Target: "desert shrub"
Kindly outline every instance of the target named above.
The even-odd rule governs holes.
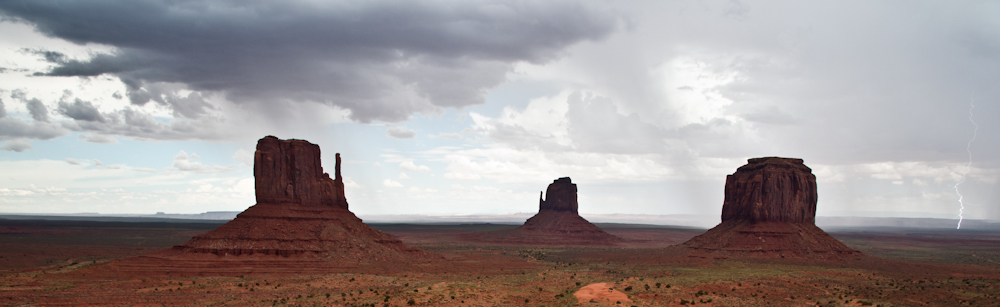
[[[631,286],[626,286],[628,287],[624,288],[624,291],[630,291],[634,288]]]
[[[407,302],[408,305],[412,305],[411,306],[416,304],[415,300],[412,298],[410,298]]]

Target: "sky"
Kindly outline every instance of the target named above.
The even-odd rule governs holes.
[[[817,177],[820,216],[917,217],[958,219],[959,209],[967,219],[1000,220],[1000,3],[993,1],[217,1],[132,0],[118,1],[2,0],[0,8],[0,213],[72,213],[133,214],[241,211],[254,204],[253,153],[257,140],[267,135],[308,140],[320,146],[325,170],[332,171],[334,153],[342,153],[346,192],[352,211],[359,215],[415,214],[434,215],[505,214],[537,211],[538,193],[556,178],[569,176],[578,185],[581,214],[719,215],[726,176],[755,156],[801,157]]]

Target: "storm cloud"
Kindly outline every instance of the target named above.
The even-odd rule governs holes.
[[[474,1],[449,2],[421,1],[312,2],[304,1],[212,2],[166,1],[162,0],[73,2],[75,1],[7,1],[0,3],[0,12],[13,19],[33,24],[40,33],[81,44],[94,43],[117,47],[116,51],[82,60],[70,59],[58,53],[39,53],[56,66],[42,75],[55,76],[95,76],[108,73],[119,77],[127,84],[131,103],[140,105],[156,98],[151,87],[158,83],[180,83],[195,91],[218,91],[234,102],[268,104],[295,101],[319,102],[350,110],[352,119],[362,122],[375,120],[398,122],[417,112],[430,112],[445,107],[459,107],[483,103],[484,92],[504,81],[514,62],[544,63],[560,57],[565,48],[582,41],[600,40],[616,30],[621,22],[619,16],[595,3],[572,1],[510,2]],[[196,118],[207,107],[200,102],[170,103],[181,117]]]

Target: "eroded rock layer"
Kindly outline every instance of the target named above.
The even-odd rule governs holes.
[[[727,176],[722,217],[723,222],[730,220],[744,220],[754,222],[769,222],[814,223],[817,199],[816,180],[810,169],[804,165],[802,159],[771,157],[749,159],[747,164],[738,168],[735,173]]]
[[[170,249],[123,261],[121,265],[148,270],[182,271],[186,268],[201,267],[208,271],[229,271],[251,268],[255,271],[321,270],[369,266],[406,264],[416,259],[426,259],[438,257],[421,250],[405,246],[401,241],[368,226],[349,211],[340,170],[340,155],[336,154],[335,175],[334,179],[322,171],[319,146],[302,140],[281,140],[270,135],[258,141],[254,169],[257,204],[240,213],[235,219],[207,233],[196,236],[187,242]]]
[[[555,180],[548,186],[545,192],[546,200],[540,196],[539,201],[539,212],[546,210],[561,211],[571,212],[577,214],[578,210],[577,186],[573,183],[569,177],[563,177]]]
[[[824,258],[836,258],[859,254],[814,225],[817,199],[815,177],[801,159],[794,159],[774,157],[753,158],[727,178],[721,224],[694,238],[681,245],[706,256],[795,257],[806,256]]]
[[[335,179],[331,179],[328,173],[324,173],[321,164],[319,146],[303,140],[281,140],[273,136],[267,136],[258,141],[254,162],[255,192],[257,203],[289,203],[298,206],[330,206],[348,209],[343,182],[340,172],[340,155],[336,153]]]

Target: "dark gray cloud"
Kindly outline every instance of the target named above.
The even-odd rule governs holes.
[[[149,114],[133,108],[128,107],[112,112],[101,113],[102,121],[78,120],[60,122],[63,127],[72,131],[92,133],[81,137],[84,141],[102,143],[111,143],[118,142],[110,136],[120,135],[142,140],[190,140],[194,139],[207,140],[221,140],[233,136],[232,130],[225,127],[225,123],[216,118],[210,117],[205,117],[194,120],[184,119],[177,119],[166,122],[159,121]]]
[[[19,90],[14,90],[10,97],[14,99],[23,101],[25,103],[30,115],[33,119],[37,121],[48,122],[49,120],[47,107],[40,100],[36,98],[27,99],[25,91]]]
[[[40,54],[57,66],[45,74],[52,76],[75,76],[118,75],[128,86],[129,96],[136,105],[154,100],[150,86],[161,82],[182,84],[195,91],[222,91],[230,100],[240,103],[321,102],[351,110],[353,120],[402,121],[415,112],[432,111],[442,107],[459,107],[483,103],[483,92],[501,83],[513,63],[523,61],[539,63],[558,58],[566,47],[581,41],[602,39],[618,27],[619,17],[596,2],[562,1],[517,2],[468,1],[450,2],[419,1],[313,2],[302,1],[212,2],[149,0],[127,1],[0,1],[0,13],[34,25],[39,32],[80,44],[97,43],[118,47],[114,54],[99,54],[87,60],[70,59],[55,53]],[[178,104],[169,103],[181,117],[197,118],[208,107],[197,99]]]
[[[82,121],[101,122],[105,122],[106,120],[100,112],[91,102],[82,100],[77,98],[71,103],[64,101],[60,101],[58,105],[58,111],[64,115],[75,120]]]
[[[173,111],[173,116],[179,118],[187,118],[196,119],[207,113],[207,110],[215,109],[212,105],[207,102],[205,97],[200,92],[192,92],[185,95],[181,95],[177,92],[185,88],[179,84],[163,83],[143,84],[131,79],[123,79],[127,89],[127,94],[132,104],[139,105],[144,105],[151,101],[163,106],[170,106]]]
[[[44,50],[36,49],[31,49],[25,48],[20,50],[21,52],[34,54],[42,56],[46,62],[60,64],[64,63],[69,59],[63,53],[55,51]]]
[[[34,98],[27,101],[26,105],[29,112],[33,119],[38,121],[49,122],[48,111],[44,104],[37,98]]]

